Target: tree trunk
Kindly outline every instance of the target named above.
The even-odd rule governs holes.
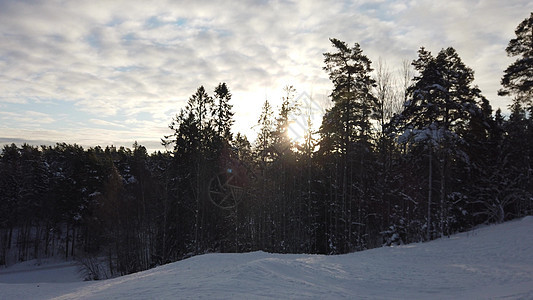
[[[69,251],[69,226],[67,222],[66,226],[66,230],[65,245],[65,259],[68,259]]]
[[[440,229],[439,236],[442,237],[445,233],[447,227],[446,222],[447,215],[446,210],[446,193],[445,189],[446,177],[446,169],[447,165],[446,160],[447,159],[446,154],[445,154],[442,161],[441,170],[440,195]]]
[[[432,171],[433,166],[432,161],[433,152],[432,145],[430,145],[429,150],[429,159],[428,190],[428,202],[427,223],[427,236],[426,238],[428,241],[431,240],[431,215],[432,195],[432,188],[433,190],[432,184],[433,180],[432,176],[433,170]]]

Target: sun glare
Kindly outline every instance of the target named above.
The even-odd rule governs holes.
[[[298,144],[303,145],[309,130],[309,125],[313,137],[316,138],[316,133],[321,123],[325,109],[319,102],[312,100],[314,99],[303,91],[295,100],[297,108],[290,116],[289,119],[288,136],[291,141]]]
[[[295,143],[302,144],[304,143],[307,130],[307,124],[303,122],[302,123],[302,119],[295,119],[290,121],[288,131],[288,135],[291,141]]]

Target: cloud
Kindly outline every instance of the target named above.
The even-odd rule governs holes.
[[[89,122],[96,125],[110,126],[117,127],[126,128],[126,126],[122,124],[107,121],[98,119],[89,119]]]
[[[374,61],[384,57],[392,68],[399,67],[404,59],[413,60],[419,46],[425,46],[435,53],[448,46],[455,47],[467,65],[476,70],[476,81],[495,107],[506,107],[508,99],[496,97],[502,72],[512,60],[505,56],[504,49],[518,23],[528,15],[529,2],[524,0],[506,1],[487,0],[438,2],[426,0],[370,1],[248,1],[240,3],[229,1],[86,1],[80,2],[7,0],[0,2],[0,100],[4,120],[9,117],[15,122],[7,127],[11,132],[26,133],[17,129],[28,128],[29,124],[11,104],[25,105],[27,111],[32,111],[31,105],[43,99],[71,109],[58,123],[46,118],[49,130],[50,139],[61,139],[61,125],[81,121],[88,126],[85,130],[97,132],[88,143],[98,143],[140,139],[154,142],[168,132],[166,126],[200,84],[210,91],[220,82],[227,82],[234,96],[233,102],[237,115],[236,130],[249,133],[258,116],[264,98],[279,104],[283,86],[291,83],[299,90],[324,98],[332,86],[322,68],[323,53],[331,50],[328,38],[337,37],[351,44],[358,41],[367,55]],[[122,130],[122,121],[137,126],[132,120],[143,114],[146,127]],[[79,129],[72,134],[72,140],[86,131]]]
[[[55,122],[55,119],[44,113],[33,111],[27,111],[23,113],[8,112],[4,112],[0,111],[0,117],[1,123],[7,124],[20,123],[27,124],[31,124],[31,126],[36,126],[44,124],[49,124]]]

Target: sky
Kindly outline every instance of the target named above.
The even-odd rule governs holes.
[[[275,108],[279,107],[285,86],[294,85],[296,96],[311,101],[317,112],[331,105],[328,96],[332,86],[323,67],[323,53],[333,50],[328,39],[334,37],[353,45],[359,43],[364,52],[374,63],[381,59],[393,73],[400,69],[403,61],[416,59],[418,49],[423,46],[435,54],[443,48],[453,46],[466,64],[475,71],[475,81],[494,108],[507,109],[510,99],[497,96],[503,71],[515,60],[506,56],[505,49],[517,25],[529,15],[533,8],[529,0],[458,0],[438,1],[428,0],[276,1],[257,0],[241,1],[126,1],[63,1],[0,0],[0,145],[8,143],[41,145],[59,142],[76,143],[85,147],[113,145],[130,147],[136,141],[151,151],[164,149],[159,142],[162,137],[171,133],[167,126],[201,84],[211,93],[219,83],[226,82],[231,92],[236,121],[233,131],[245,133],[252,139],[263,102],[268,99]]]

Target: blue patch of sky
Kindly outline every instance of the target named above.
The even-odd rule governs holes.
[[[343,10],[346,10],[354,7],[354,4],[352,0],[345,0],[342,2]]]
[[[149,17],[145,23],[145,27],[149,29],[155,29],[163,26],[170,25],[177,27],[187,27],[189,23],[187,18],[178,18],[173,21],[165,21],[161,20],[158,16]],[[207,26],[194,26],[193,28],[197,30],[201,33],[207,32],[211,32],[215,33],[218,37],[227,37],[233,34],[231,31],[222,29],[217,29]],[[134,33],[130,33],[130,34],[123,36],[122,39],[127,41],[136,39]],[[167,46],[165,43],[159,46]]]
[[[50,117],[68,116],[72,114],[77,111],[73,102],[60,101],[52,99],[45,99],[42,98],[30,100],[29,98],[28,103],[24,104],[14,103],[7,103],[6,106],[7,106],[6,111],[9,111],[17,113],[23,113],[29,111],[34,111],[43,113],[52,116]],[[74,115],[74,118],[81,116],[79,115]]]
[[[368,14],[378,18],[379,19],[384,21],[391,20],[392,18],[390,9],[388,8],[392,1],[378,2],[372,2],[372,1],[356,6],[353,2],[349,1],[344,1],[344,9],[353,9],[358,11],[364,14]]]
[[[172,22],[172,24],[179,27],[183,26],[187,24],[187,19],[185,18],[179,18],[174,22]]]
[[[128,72],[135,71],[141,69],[140,67],[136,66],[120,66],[122,67],[118,67],[114,68],[114,71],[121,72]]]
[[[6,112],[10,112],[24,116],[30,111],[38,112],[44,114],[48,117],[52,118],[54,121],[50,123],[41,124],[41,128],[56,129],[58,125],[65,126],[71,124],[76,121],[86,119],[87,117],[87,113],[78,110],[75,106],[75,102],[68,102],[51,99],[28,99],[27,104],[17,103],[6,103],[2,110]],[[29,124],[5,124],[10,126],[27,125]]]
[[[161,27],[161,26],[165,25],[165,22],[163,22],[156,16],[152,16],[146,21],[145,26],[145,27],[150,29],[155,28]]]
[[[167,25],[173,25],[179,27],[185,26],[187,23],[187,19],[185,18],[178,18],[177,20],[173,21],[163,21],[157,16],[151,16],[145,23],[145,27],[149,29],[152,29],[160,27]]]
[[[110,122],[107,124],[101,124],[94,122],[89,121],[88,123],[85,123],[83,127],[95,128],[98,129],[117,130],[121,130],[121,123],[116,121],[117,120],[109,120],[106,118],[99,118],[94,120],[100,120],[106,122]]]
[[[151,114],[147,112],[138,112],[133,118],[139,121],[151,121],[153,118]]]
[[[85,37],[85,40],[91,47],[96,48],[100,48],[101,46],[100,38],[97,34],[93,33],[91,33]]]
[[[122,36],[122,40],[128,41],[132,41],[137,39],[137,37],[135,33],[129,33],[127,34],[126,34]]]
[[[105,24],[107,25],[106,26],[110,27],[114,27],[123,23],[123,20],[119,18],[115,17],[109,22]]]
[[[225,37],[232,36],[232,31],[223,29],[219,29],[207,26],[200,26],[195,29],[198,29],[200,33],[205,33],[210,32],[214,33],[219,37]]]
[[[100,117],[100,116],[88,118],[88,119],[99,120],[97,121],[88,121],[89,123],[85,125],[88,127],[102,129],[106,129],[118,131],[129,131],[133,128],[138,128],[139,126],[143,126],[142,123],[130,122],[133,121],[143,122],[146,121],[153,121],[153,117],[151,113],[147,112],[139,112],[129,116],[126,112],[121,110],[115,115],[111,117]],[[97,122],[99,121],[104,121],[101,123]]]
[[[218,29],[214,29],[213,31],[220,37],[227,37],[232,36],[233,33],[232,32],[228,30]]]

